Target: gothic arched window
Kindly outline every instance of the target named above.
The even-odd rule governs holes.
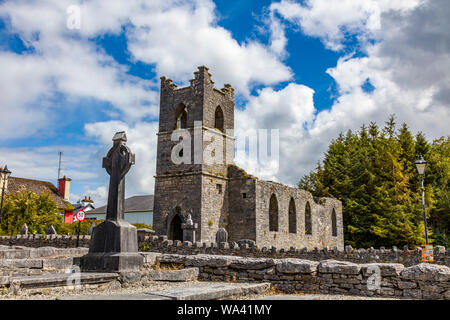
[[[220,130],[220,131],[224,131],[224,117],[222,109],[219,105],[216,109],[215,114],[215,119],[214,128],[216,128]]]
[[[311,208],[309,202],[307,202],[305,209],[305,234],[311,235],[312,233],[312,223]]]
[[[289,218],[289,233],[297,233],[296,212],[295,203],[293,198],[291,198],[289,205],[289,214],[288,212]]]
[[[185,105],[184,104],[180,104],[177,108],[175,114],[176,122],[175,129],[182,129],[187,128],[187,109]]]
[[[337,221],[335,209],[333,208],[331,217],[332,227],[332,236],[337,236]]]
[[[273,194],[270,199],[269,208],[269,231],[278,231],[278,202],[276,197],[275,194]]]

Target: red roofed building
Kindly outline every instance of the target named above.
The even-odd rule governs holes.
[[[11,177],[7,180],[6,190],[5,194],[13,194],[19,192],[22,187],[37,194],[48,194],[52,200],[56,203],[58,209],[63,216],[64,223],[73,223],[73,215],[74,207],[69,203],[70,187],[70,183],[71,179],[64,177],[58,180],[58,189],[50,182],[23,178]]]

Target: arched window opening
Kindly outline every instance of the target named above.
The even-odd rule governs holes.
[[[220,131],[224,131],[224,117],[222,109],[219,105],[216,109],[215,114],[215,121],[214,128],[216,128],[220,130]]]
[[[175,129],[182,129],[187,128],[187,107],[182,104],[180,104],[177,108],[175,113],[176,121]]]
[[[311,235],[312,233],[312,223],[311,208],[309,202],[307,202],[305,209],[305,234]]]
[[[296,213],[295,203],[293,198],[291,198],[289,206],[289,233],[297,233]]]
[[[337,221],[335,209],[333,208],[331,217],[332,227],[332,236],[337,236]]]
[[[278,202],[276,196],[273,194],[270,199],[269,210],[269,231],[278,231]]]
[[[180,216],[180,214],[175,214],[170,223],[168,235],[170,240],[178,240],[183,241],[183,231],[181,226],[182,222],[182,220]]]

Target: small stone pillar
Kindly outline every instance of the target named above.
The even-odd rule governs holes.
[[[53,225],[52,224],[46,232],[47,235],[57,235],[57,233]],[[23,227],[22,228],[23,230]]]
[[[192,243],[196,241],[195,234],[197,227],[198,229],[198,225],[197,223],[193,223],[191,215],[189,213],[185,223],[182,223],[181,227],[183,231],[183,242],[186,241],[192,242]]]

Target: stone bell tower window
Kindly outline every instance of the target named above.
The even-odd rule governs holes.
[[[175,115],[176,117],[176,124],[175,129],[182,129],[187,128],[187,107],[182,104],[180,104],[177,108]]]
[[[222,109],[219,105],[216,109],[215,114],[215,121],[214,128],[216,128],[220,130],[220,131],[224,131],[224,117]]]

